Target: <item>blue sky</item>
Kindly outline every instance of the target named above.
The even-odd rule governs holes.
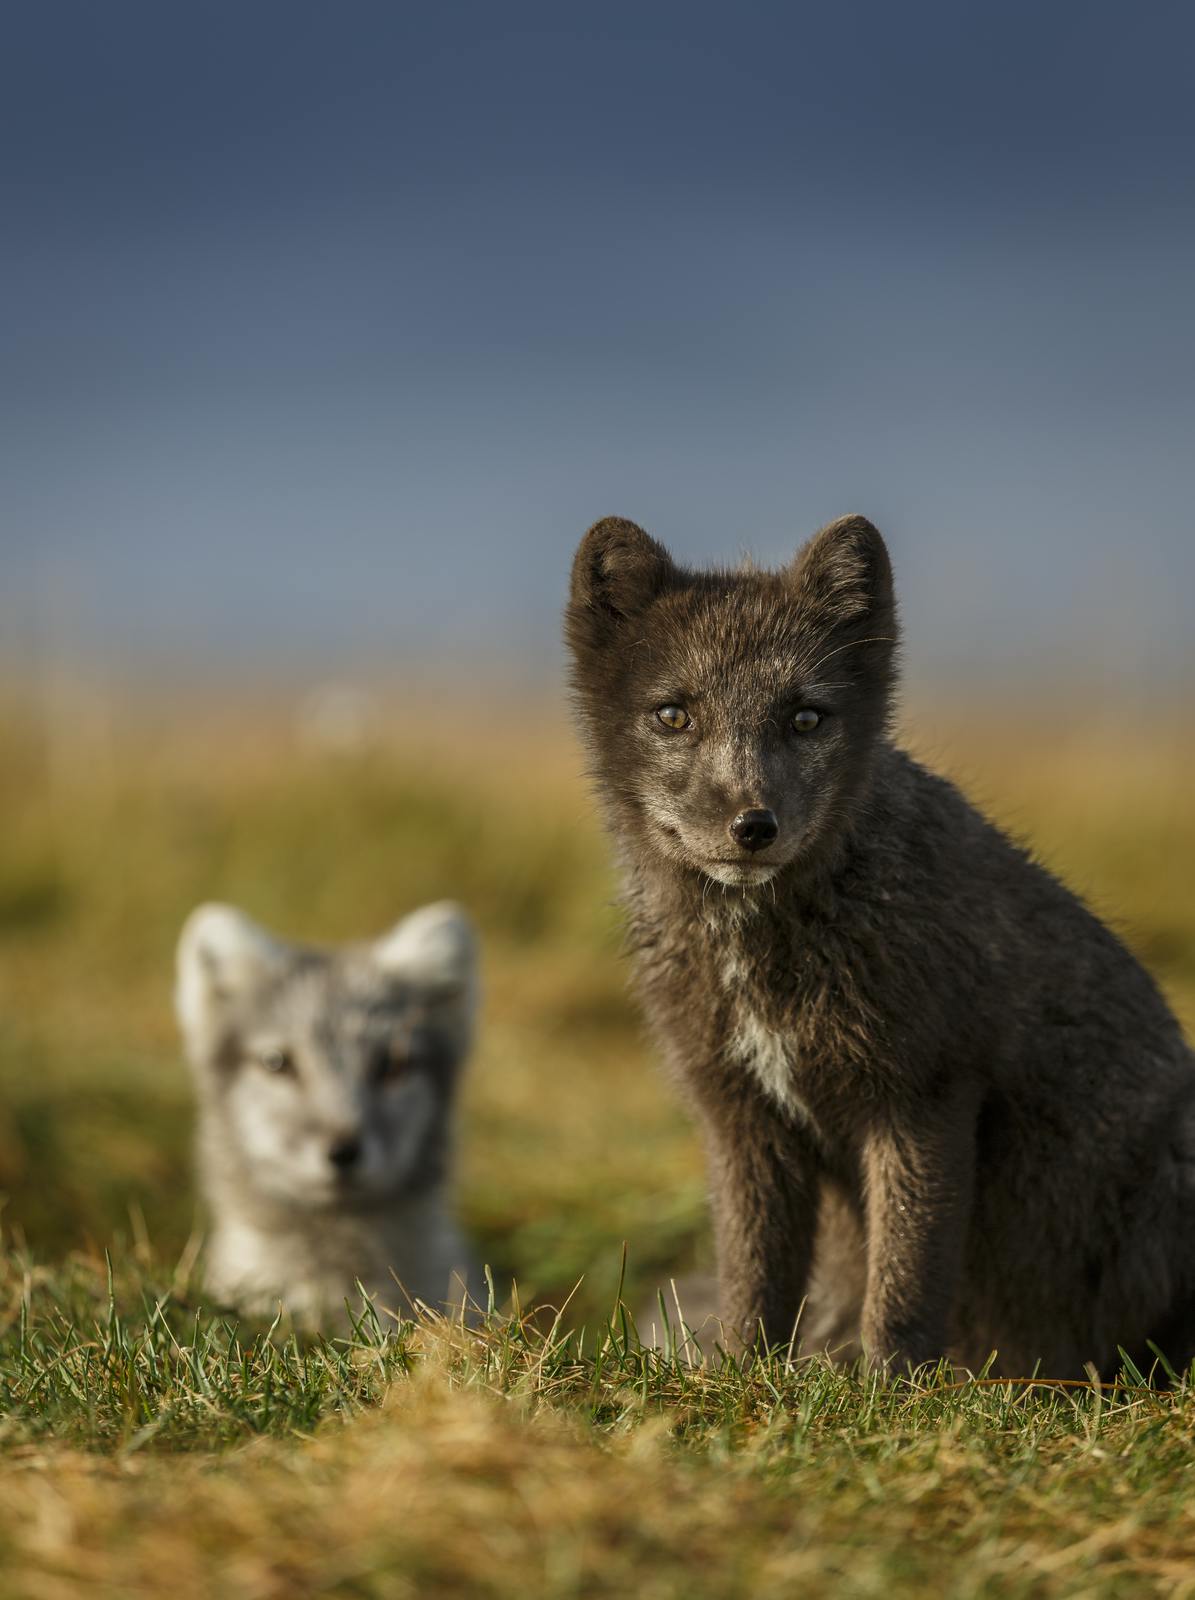
[[[0,58],[1,322],[0,628],[10,648],[107,662],[311,674],[456,656],[535,670],[558,660],[558,614],[574,541],[599,514],[635,516],[686,558],[784,557],[821,522],[848,509],[868,512],[891,537],[915,674],[990,676],[1051,669],[1105,685],[1195,674],[1195,310],[1195,13],[1182,5],[633,5],[161,4],[40,2],[7,10]]]

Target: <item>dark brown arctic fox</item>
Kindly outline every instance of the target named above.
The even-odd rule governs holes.
[[[633,522],[607,518],[586,533],[575,558],[566,622],[574,685],[602,803],[620,852],[640,992],[657,1037],[692,1101],[708,1150],[723,1320],[739,1341],[800,1339],[804,1349],[836,1342],[903,1367],[945,1356],[974,1369],[996,1351],[996,1372],[1114,1370],[1120,1347],[1147,1359],[1151,1339],[1178,1365],[1195,1356],[1195,1060],[1153,982],[1114,935],[1053,877],[983,818],[950,784],[922,768],[889,741],[898,631],[889,558],[877,529],[852,516],[821,530],[784,571],[687,571]]]

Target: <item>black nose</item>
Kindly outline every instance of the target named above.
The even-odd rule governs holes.
[[[778,821],[772,811],[765,809],[747,809],[738,814],[730,825],[729,831],[733,839],[746,850],[753,852],[764,849],[776,840],[779,830]]]
[[[347,1171],[357,1163],[361,1153],[361,1140],[354,1136],[345,1136],[333,1142],[329,1149],[329,1159],[338,1170]]]

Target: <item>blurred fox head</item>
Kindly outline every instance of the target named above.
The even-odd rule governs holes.
[[[587,532],[575,556],[565,627],[573,662],[572,681],[599,785],[616,826],[639,847],[730,887],[760,886],[791,866],[816,860],[847,825],[866,786],[872,755],[888,724],[895,676],[897,625],[890,564],[881,534],[862,517],[847,517],[821,530],[782,571],[686,571],[640,527],[620,519],[604,519]]]
[[[193,912],[182,931],[177,954],[176,1008],[204,1117],[205,1150],[231,1178],[260,1198],[300,1208],[365,1209],[438,1179],[445,1159],[455,1084],[470,1041],[476,997],[475,941],[462,910],[444,902],[418,910],[373,944],[328,951],[288,945],[230,906],[208,904]]]

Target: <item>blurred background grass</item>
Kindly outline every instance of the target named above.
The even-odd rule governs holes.
[[[288,936],[316,941],[370,936],[419,903],[450,894],[469,906],[484,936],[485,1016],[462,1110],[460,1209],[501,1285],[517,1277],[522,1297],[560,1299],[582,1278],[578,1311],[608,1308],[627,1241],[630,1294],[709,1259],[701,1166],[695,1140],[643,1037],[627,992],[614,881],[565,707],[445,691],[418,711],[399,693],[330,702],[298,713],[284,701],[126,700],[118,713],[81,691],[51,704],[11,702],[0,716],[0,1187],[3,1230],[45,1259],[131,1237],[168,1258],[182,1251],[198,1220],[191,1178],[189,1086],[176,1043],[170,999],[174,937],[187,911],[202,898],[228,898]],[[918,753],[949,772],[1110,918],[1158,976],[1189,1031],[1195,1026],[1195,759],[1185,715],[1153,720],[1043,708],[1027,721],[987,707],[919,706],[906,730]]]

